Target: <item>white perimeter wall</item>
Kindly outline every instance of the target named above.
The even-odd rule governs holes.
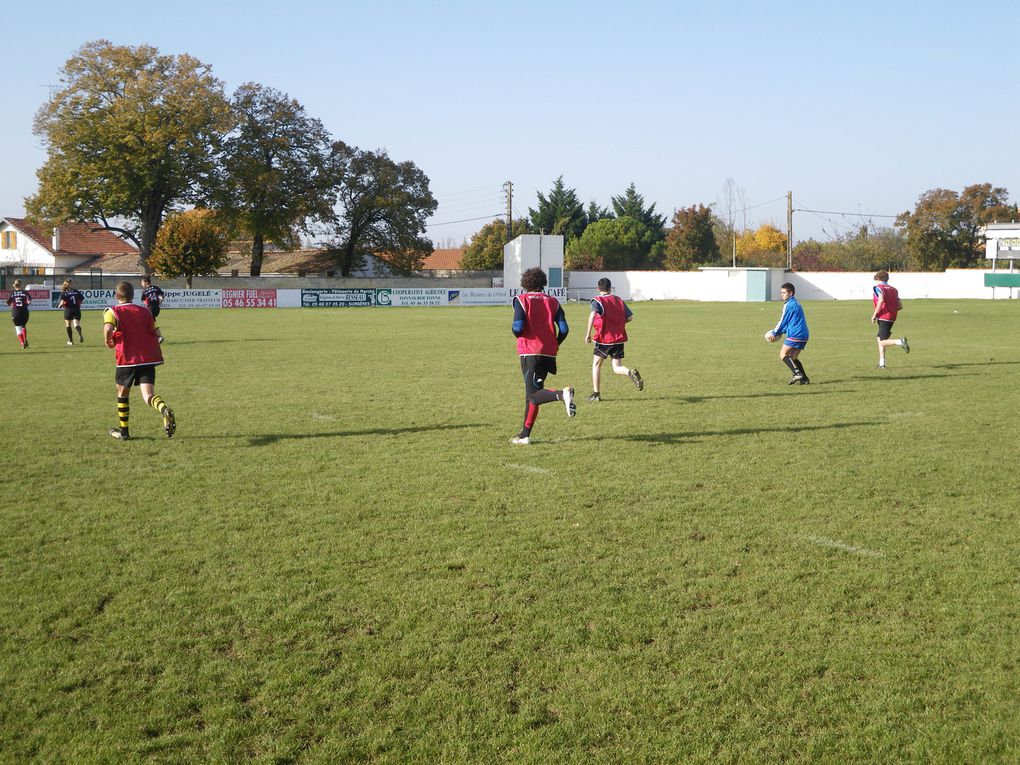
[[[606,277],[612,281],[614,292],[626,300],[664,299],[706,301],[747,301],[747,272],[741,269],[714,269],[709,271],[687,272],[585,272],[573,271],[569,273],[568,290],[595,290],[599,278]],[[984,287],[984,270],[959,269],[942,272],[896,272],[891,275],[890,281],[904,299],[946,298],[1003,299],[1020,296],[1020,290]],[[779,300],[779,285],[788,281],[795,286],[797,298],[804,300],[869,300],[874,286],[873,272],[791,272],[773,268],[770,273],[770,299]]]

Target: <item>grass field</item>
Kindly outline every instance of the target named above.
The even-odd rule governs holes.
[[[159,318],[167,342],[156,388],[178,413],[178,436],[163,438],[159,417],[133,394],[130,443],[108,438],[116,416],[112,352],[100,345],[100,313],[85,314],[86,345],[67,348],[59,313],[33,313],[28,352],[19,350],[7,317],[0,338],[0,436],[5,463],[0,516],[0,756],[3,762],[469,763],[1020,762],[1020,547],[1017,522],[1020,302],[912,301],[897,325],[911,340],[912,354],[890,349],[888,371],[877,370],[870,302],[805,303],[813,339],[802,357],[813,384],[795,387],[762,333],[778,319],[780,304],[636,303],[627,356],[648,381],[641,394],[622,377],[603,380],[603,403],[585,404],[570,421],[559,403],[543,407],[528,448],[507,443],[520,426],[524,397],[507,308],[167,311]],[[590,392],[590,347],[582,344],[586,305],[567,307],[572,328],[550,385]]]

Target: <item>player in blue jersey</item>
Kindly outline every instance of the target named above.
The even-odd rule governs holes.
[[[780,352],[780,360],[789,367],[793,374],[788,384],[809,384],[810,381],[799,358],[800,352],[805,348],[809,338],[809,331],[802,307],[796,299],[794,286],[790,283],[784,283],[779,291],[784,303],[783,312],[779,321],[765,336],[769,342],[774,342],[785,334],[786,339]]]

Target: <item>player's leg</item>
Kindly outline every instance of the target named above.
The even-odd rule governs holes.
[[[84,341],[80,318],[80,313],[79,316],[73,320],[74,327],[76,330],[79,337],[79,340],[82,344]]]
[[[133,377],[133,370],[124,371],[118,367],[116,380],[118,427],[110,429],[110,435],[120,440],[130,440],[129,427],[130,408],[129,398]]]
[[[592,393],[587,400],[593,402],[600,400],[600,384],[601,370],[605,357],[599,354],[597,347],[593,355],[592,368]]]
[[[164,431],[168,438],[172,438],[176,430],[176,419],[174,413],[161,396],[157,395],[154,390],[155,372],[155,367],[151,367],[151,374],[148,370],[143,375],[143,379],[140,385],[143,401],[157,411],[163,419],[163,425]]]
[[[65,318],[65,328],[67,336],[67,345],[73,345],[72,324],[72,320]]]

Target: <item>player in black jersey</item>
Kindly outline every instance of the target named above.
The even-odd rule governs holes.
[[[81,326],[81,306],[84,300],[84,294],[72,286],[72,279],[68,278],[63,283],[59,304],[64,310],[65,327],[68,339],[66,345],[73,345],[72,326],[76,329],[80,343],[84,342]]]
[[[141,278],[142,293],[141,298],[142,302],[152,313],[154,318],[158,317],[164,293],[158,286],[153,285],[148,277]]]
[[[12,319],[20,345],[24,350],[29,347],[26,328],[29,318],[29,305],[31,301],[30,295],[21,289],[22,283],[20,279],[16,279],[13,284],[14,289],[5,302],[10,307]]]

